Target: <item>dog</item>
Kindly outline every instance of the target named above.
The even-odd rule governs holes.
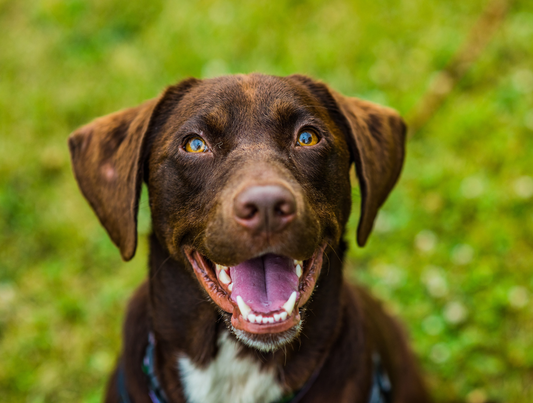
[[[342,238],[352,207],[350,169],[354,163],[359,184],[361,209],[356,242],[363,247],[370,235],[376,215],[398,179],[404,160],[406,126],[396,111],[360,99],[343,96],[325,84],[302,75],[284,77],[250,74],[201,80],[190,78],[167,88],[157,99],[97,119],[72,133],[68,141],[75,177],[81,190],[126,262],[134,256],[137,242],[137,217],[142,182],[147,184],[152,222],[148,280],[138,288],[129,304],[124,327],[123,350],[108,384],[105,402],[143,403],[278,402],[427,402],[431,401],[402,329],[363,288],[349,285],[343,276],[343,259],[347,248]]]

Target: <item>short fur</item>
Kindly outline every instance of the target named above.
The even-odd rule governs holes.
[[[367,402],[373,374],[372,355],[377,351],[391,380],[394,403],[430,401],[401,328],[364,289],[350,286],[343,278],[342,261],[346,250],[342,238],[352,205],[349,169],[354,162],[361,191],[361,215],[356,237],[360,246],[366,243],[378,211],[398,179],[404,159],[405,124],[395,111],[369,102],[340,95],[322,83],[303,76],[277,77],[253,74],[203,80],[189,79],[166,89],[162,95],[139,106],[100,118],[72,133],[69,142],[75,176],[82,191],[126,261],[135,255],[138,202],[143,178],[148,188],[153,227],[150,243],[149,280],[140,287],[129,304],[124,330],[124,345],[120,360],[125,372],[129,396],[133,402],[149,402],[146,378],[140,368],[150,331],[156,338],[156,373],[170,402],[187,402],[187,396],[201,396],[201,391],[191,392],[194,375],[216,371],[217,360],[233,342],[240,361],[250,363],[254,374],[274,374],[276,385],[285,395],[299,391],[318,370],[318,375],[300,402]],[[241,343],[227,329],[228,313],[215,304],[198,281],[184,252],[189,247],[220,264],[233,265],[267,252],[305,260],[324,243],[327,247],[313,297],[301,309],[302,323],[300,336],[246,335]],[[248,185],[276,181],[293,192],[299,212],[283,232],[250,234],[232,219],[231,204],[236,194]],[[212,151],[199,156],[186,153],[182,147],[189,133],[201,133]],[[299,128],[311,125],[320,133],[321,140],[315,147],[294,147]],[[106,402],[119,402],[115,370],[108,387]],[[281,348],[266,354],[248,346],[270,340]],[[235,400],[239,393],[225,396],[223,387],[213,402]],[[242,387],[229,373],[226,387]],[[267,392],[254,400],[261,403],[269,397]]]

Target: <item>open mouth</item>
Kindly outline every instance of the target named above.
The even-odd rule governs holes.
[[[299,324],[301,319],[299,310],[310,298],[321,270],[324,247],[323,245],[307,260],[299,261],[289,257],[272,254],[266,254],[229,267],[216,264],[195,250],[186,248],[185,252],[198,279],[215,303],[223,310],[231,315],[231,324],[237,329],[256,334],[281,333]]]

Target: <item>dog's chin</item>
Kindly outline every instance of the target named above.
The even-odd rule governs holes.
[[[285,346],[290,344],[297,339],[300,334],[304,322],[302,318],[295,326],[285,331],[278,333],[267,333],[261,334],[251,333],[244,330],[235,328],[231,322],[231,316],[224,311],[222,315],[228,329],[235,335],[236,339],[248,347],[267,353],[275,351]],[[300,309],[300,316],[302,316],[302,309]]]
[[[259,256],[229,267],[222,266],[191,248],[183,248],[200,283],[213,301],[220,309],[228,327],[243,344],[261,351],[274,351],[296,339],[301,331],[304,307],[313,292],[321,270],[325,245],[318,247],[309,259],[299,261],[286,256],[269,254]]]

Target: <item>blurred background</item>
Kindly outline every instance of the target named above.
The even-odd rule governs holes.
[[[126,303],[134,288],[146,278],[149,213],[144,192],[140,212],[140,244],[135,260],[125,264],[79,191],[70,169],[66,138],[71,131],[92,119],[156,96],[164,87],[190,76],[204,78],[227,74],[257,72],[279,75],[303,73],[324,81],[346,95],[356,96],[397,108],[413,128],[402,178],[381,211],[367,247],[357,248],[353,239],[359,210],[358,189],[354,188],[354,212],[347,236],[351,246],[347,276],[368,286],[404,324],[437,400],[482,403],[490,398],[505,402],[533,401],[533,6],[532,1],[448,0],[301,1],[259,0],[253,2],[152,0],[148,2],[120,0],[19,1],[0,0],[0,401],[5,402],[98,402],[120,348],[120,334]]]

